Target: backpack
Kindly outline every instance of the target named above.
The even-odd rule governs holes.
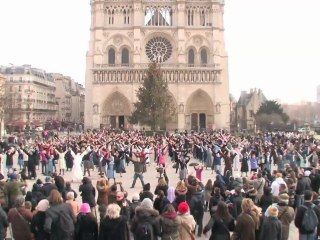
[[[316,206],[313,203],[312,206],[310,208],[303,205],[301,206],[307,210],[304,213],[302,221],[302,225],[301,225],[303,229],[307,232],[313,232],[316,228],[318,225],[318,219],[316,214],[314,210],[312,209]]]
[[[136,239],[143,240],[149,240],[153,239],[153,228],[151,224],[147,222],[143,222],[145,223],[140,223],[137,228],[135,232]]]
[[[57,225],[57,229],[59,229],[62,235],[62,236],[67,237],[72,236],[74,235],[75,227],[73,221],[73,220],[69,214],[65,210],[61,210],[59,213],[59,217]]]

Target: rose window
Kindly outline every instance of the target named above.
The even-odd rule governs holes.
[[[146,45],[146,54],[151,61],[159,63],[164,62],[169,59],[172,53],[172,46],[170,42],[165,38],[161,37],[155,37],[148,41],[148,42]]]

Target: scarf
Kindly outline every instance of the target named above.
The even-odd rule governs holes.
[[[173,220],[176,219],[177,215],[177,213],[175,212],[165,212],[164,214],[163,212],[163,217]]]

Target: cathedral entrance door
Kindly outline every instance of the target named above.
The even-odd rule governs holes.
[[[118,119],[119,124],[119,128],[122,129],[125,127],[125,117],[123,116],[119,116]]]
[[[117,127],[116,124],[116,116],[110,116],[110,127],[112,128],[116,128]]]
[[[191,129],[195,131],[198,131],[198,114],[196,113],[192,113],[191,116]]]
[[[200,113],[199,115],[199,119],[200,131],[204,129],[206,129],[206,114],[204,113]]]

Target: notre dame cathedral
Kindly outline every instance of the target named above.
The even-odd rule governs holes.
[[[163,77],[168,83],[169,90],[173,97],[177,109],[176,114],[166,126],[168,130],[198,130],[220,128],[229,128],[229,119],[230,111],[229,100],[228,57],[225,49],[223,16],[224,10],[224,0],[91,0],[91,36],[86,59],[86,85],[85,127],[90,128],[98,128],[102,126],[117,128],[119,127],[132,128],[128,120],[133,111],[133,103],[137,101],[136,92],[143,81],[146,70],[150,62],[156,62],[160,64],[163,73]]]

